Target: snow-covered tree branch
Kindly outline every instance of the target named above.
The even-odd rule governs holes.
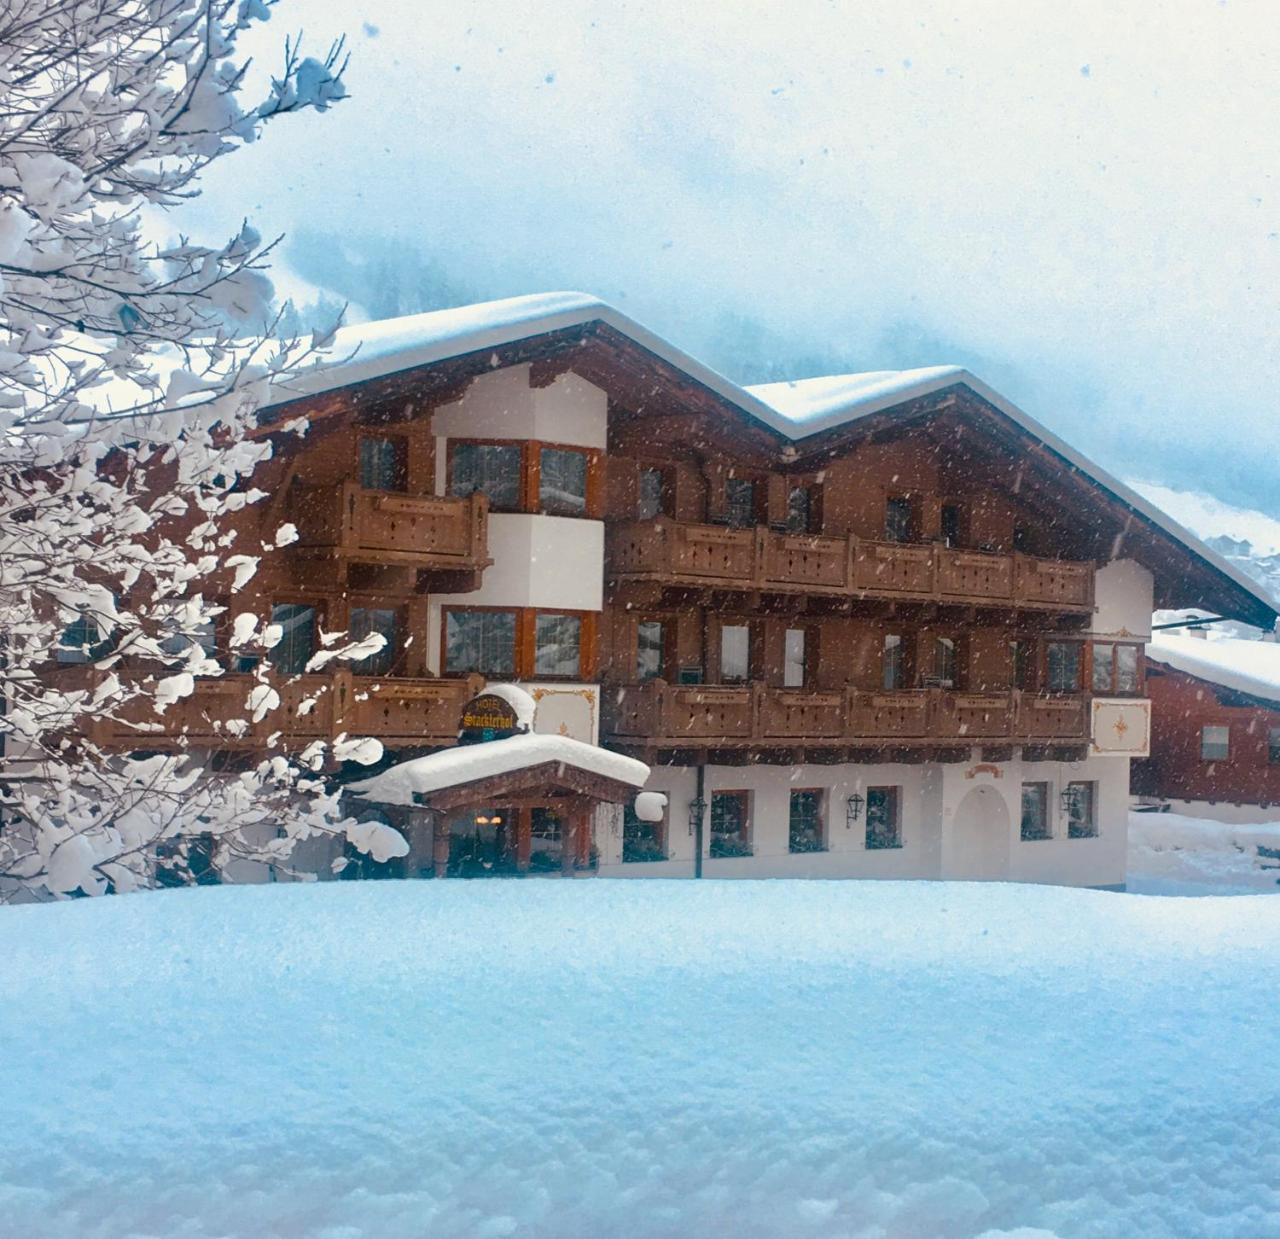
[[[249,856],[284,864],[297,838],[336,827],[337,801],[316,773],[334,756],[320,741],[300,753],[217,771],[193,749],[148,754],[145,723],[191,694],[198,677],[220,677],[231,653],[210,650],[208,633],[226,626],[254,680],[228,736],[283,708],[270,665],[271,626],[236,617],[235,599],[265,547],[239,542],[234,516],[261,497],[249,480],[272,447],[254,436],[257,410],[272,387],[325,343],[278,338],[269,310],[272,291],[264,270],[271,247],[245,222],[223,244],[155,243],[143,215],[193,196],[201,170],[255,138],[265,123],[306,110],[323,111],[344,96],[342,43],[315,59],[292,39],[264,97],[249,100],[238,37],[270,15],[274,0],[0,0],[0,623],[4,714],[0,719],[0,900],[20,893],[125,890],[150,881],[158,847],[181,869],[193,836],[218,856]],[[95,740],[104,719],[138,728],[138,750],[131,755]],[[329,653],[367,653],[338,643]]]

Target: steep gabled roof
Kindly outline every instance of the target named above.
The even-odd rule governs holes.
[[[1185,552],[1197,557],[1230,586],[1226,592],[1240,618],[1268,628],[1275,623],[1279,605],[1262,588],[1149,501],[1098,466],[961,366],[948,366],[842,375],[747,387],[736,384],[598,298],[579,292],[554,292],[501,300],[342,328],[334,341],[332,360],[290,378],[287,387],[274,392],[273,403],[283,403],[467,356],[496,350],[519,343],[601,323],[787,441],[801,445],[819,435],[856,427],[860,421],[949,389],[964,388]]]
[[[1146,646],[1147,659],[1214,685],[1255,698],[1280,708],[1280,644],[1237,638],[1207,638],[1161,634]]]

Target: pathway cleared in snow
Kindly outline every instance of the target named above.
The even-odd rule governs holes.
[[[0,1113],[0,1232],[13,1235],[292,1236],[548,1235],[957,1235],[1030,1226],[1063,1236],[1256,1236],[1280,1234],[1280,899],[1152,898],[1034,887],[884,883],[638,883],[546,880],[183,890],[0,911],[0,1037],[6,1086]]]

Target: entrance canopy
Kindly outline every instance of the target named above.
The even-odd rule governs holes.
[[[583,796],[596,801],[622,803],[633,797],[649,778],[649,767],[638,760],[564,736],[525,734],[486,743],[456,747],[402,763],[370,779],[347,786],[347,793],[366,801],[397,806],[422,806],[444,810],[494,798],[534,794]]]

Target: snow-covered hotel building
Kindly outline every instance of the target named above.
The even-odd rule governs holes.
[[[233,610],[255,607],[286,630],[274,659],[284,692],[320,700],[273,740],[254,732],[233,741],[219,727],[219,708],[242,692],[233,667],[164,715],[170,742],[218,748],[302,745],[319,734],[376,735],[388,749],[387,771],[358,785],[364,812],[386,812],[409,831],[410,853],[381,869],[406,876],[555,868],[617,876],[975,878],[1112,886],[1124,883],[1130,760],[1149,752],[1143,652],[1154,607],[1199,607],[1271,628],[1273,601],[1184,530],[963,369],[946,367],[740,388],[596,298],[554,293],[347,329],[333,356],[263,420],[279,449],[256,483],[271,496],[249,515],[264,531],[292,521],[300,540],[274,554]],[[548,739],[444,764],[431,756],[455,744],[464,707],[487,684],[519,684],[537,706],[532,727]],[[387,648],[361,665],[316,677],[302,674],[321,629],[385,633]],[[311,428],[303,439],[282,429],[305,415]],[[661,796],[634,800],[638,783]]]

